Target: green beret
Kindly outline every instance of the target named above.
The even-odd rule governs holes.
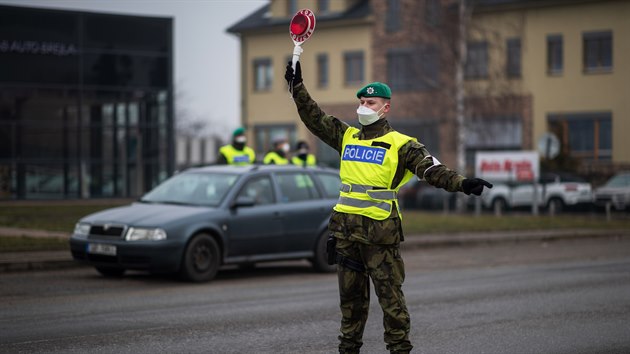
[[[357,98],[364,97],[380,97],[384,98],[391,99],[391,90],[388,85],[380,82],[373,82],[368,84],[359,90],[356,94]]]
[[[233,133],[233,136],[236,136],[245,134],[245,128],[241,127],[240,127],[236,129],[235,129]]]

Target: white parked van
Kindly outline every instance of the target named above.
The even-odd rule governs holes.
[[[580,177],[566,173],[543,173],[537,185],[537,194],[538,206],[544,208],[552,208],[556,212],[560,212],[569,206],[586,205],[592,205],[593,201],[592,185]],[[494,183],[493,189],[484,189],[482,196],[482,205],[486,208],[502,211],[512,208],[531,207],[534,199],[534,184],[527,182],[505,183]]]

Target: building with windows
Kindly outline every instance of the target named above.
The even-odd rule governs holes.
[[[309,90],[328,113],[352,119],[356,116],[356,99],[352,99],[359,88],[372,76],[371,32],[372,20],[368,1],[345,0],[337,1],[299,1],[274,1],[230,27],[227,31],[241,37],[241,103],[242,124],[248,128],[250,145],[255,149],[258,156],[263,156],[272,146],[273,141],[278,138],[288,138],[292,146],[298,139],[305,139],[317,153],[319,163],[337,165],[338,154],[309,133],[299,119],[289,93],[284,74],[287,62],[291,60],[294,45],[289,37],[288,26],[290,19],[299,9],[307,7],[313,10],[317,16],[315,33],[312,38],[303,45],[304,51],[300,59],[304,65],[303,75],[309,86]]]
[[[470,93],[486,90],[493,83],[509,87],[509,92],[531,98],[530,106],[531,122],[523,121],[522,128],[532,143],[528,148],[535,149],[537,140],[546,132],[554,133],[560,139],[562,152],[578,162],[578,172],[590,176],[608,175],[617,170],[630,168],[630,145],[624,135],[630,130],[629,98],[630,90],[625,82],[630,78],[630,42],[625,39],[630,33],[630,23],[626,20],[630,14],[630,1],[583,1],[571,0],[542,2],[530,1],[489,1],[480,1],[489,5],[473,11],[469,35],[487,46],[486,62],[482,59],[477,60],[492,70],[505,72],[497,76],[490,74],[477,80],[467,82]]]
[[[172,88],[173,62],[172,19],[7,6],[0,6],[0,199],[36,199],[136,197],[140,195],[174,172],[174,132]]]
[[[387,82],[393,90],[392,110],[388,118],[397,130],[416,137],[447,165],[456,167],[460,150],[465,155],[466,173],[471,174],[476,150],[534,150],[543,133],[554,132],[561,142],[563,154],[578,161],[578,173],[608,173],[630,166],[630,145],[624,134],[630,130],[630,115],[627,108],[630,44],[624,37],[630,34],[630,2],[619,0],[481,0],[463,3],[453,0],[341,0],[270,0],[269,4],[230,27],[227,31],[241,37],[242,121],[248,128],[258,153],[264,152],[275,135],[314,140],[299,121],[282,75],[294,47],[288,36],[288,22],[298,9],[309,8],[315,12],[317,20],[315,33],[303,46],[303,76],[311,94],[326,112],[356,125],[356,90],[370,81]],[[339,157],[316,142],[319,160],[333,165]],[[460,131],[464,132],[461,142],[457,137]]]
[[[212,164],[216,162],[219,150],[224,144],[222,140],[216,136],[204,137],[196,135],[183,134],[181,131],[176,133],[175,160],[175,167],[176,171],[181,171],[186,169],[186,168]]]

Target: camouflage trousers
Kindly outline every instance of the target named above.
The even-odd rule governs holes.
[[[359,353],[362,343],[362,337],[367,320],[370,300],[370,279],[372,280],[379,303],[383,313],[384,337],[388,350],[392,353],[409,353],[412,348],[409,338],[410,324],[410,318],[401,287],[405,277],[403,260],[400,255],[398,244],[392,245],[371,245],[337,238],[336,250],[339,255],[363,263],[365,267],[365,272],[358,272],[342,265],[338,265],[338,275],[340,298],[340,306],[342,315],[339,353]]]

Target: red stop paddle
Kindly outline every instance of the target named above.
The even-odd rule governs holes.
[[[292,60],[292,66],[294,70],[297,62],[302,51],[301,45],[313,34],[316,22],[314,14],[310,9],[300,9],[293,17],[290,22],[289,31],[290,36],[295,45]]]

